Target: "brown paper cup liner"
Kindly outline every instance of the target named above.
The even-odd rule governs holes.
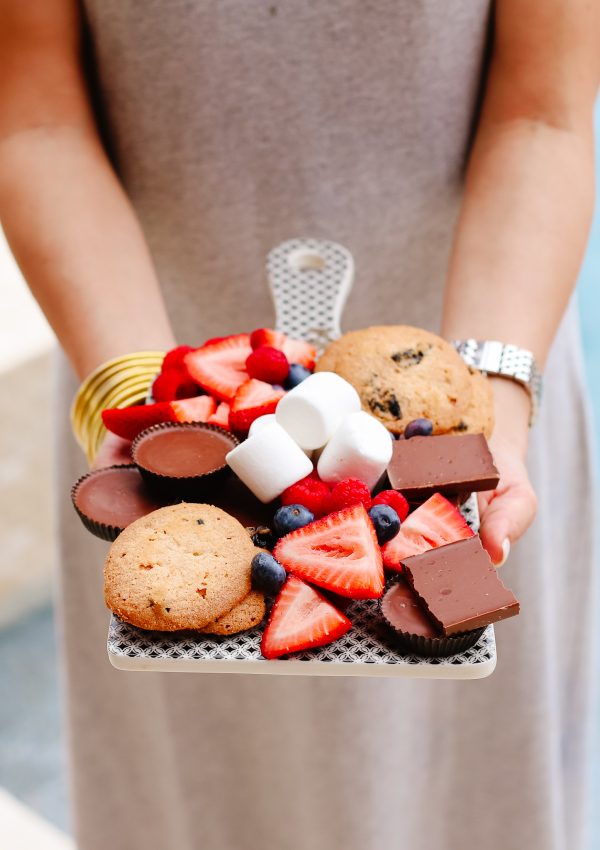
[[[389,588],[403,578],[395,576],[387,580],[383,595],[379,601],[379,609],[387,630],[390,640],[404,652],[432,658],[451,656],[463,652],[475,645],[483,633],[484,627],[450,636],[427,637],[397,629],[388,619],[383,611],[382,602]]]
[[[137,449],[144,438],[150,434],[161,431],[190,429],[215,432],[226,437],[231,443],[232,449],[239,444],[238,438],[230,432],[215,424],[199,423],[161,423],[150,427],[139,434],[133,442],[131,448],[131,455],[134,463],[147,483],[151,492],[159,498],[166,499],[171,501],[178,500],[190,502],[201,502],[207,499],[216,485],[220,484],[230,473],[230,469],[225,462],[218,468],[199,475],[181,476],[172,476],[158,473],[143,466],[136,459]]]
[[[83,482],[98,475],[108,469],[136,469],[135,464],[120,464],[89,472],[78,479],[71,489],[71,497],[74,508],[86,529],[99,538],[110,542],[114,541],[124,528],[125,526],[107,524],[94,519],[84,512],[81,509],[77,503],[77,494],[79,489]],[[157,504],[157,508],[161,506]]]

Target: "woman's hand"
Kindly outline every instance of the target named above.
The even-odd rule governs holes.
[[[98,452],[91,466],[92,469],[99,469],[114,465],[127,464],[132,463],[130,452],[131,443],[128,441],[109,432],[102,443]]]
[[[490,446],[500,477],[499,485],[496,490],[479,494],[479,505],[481,517],[480,537],[494,564],[501,565],[506,559],[511,546],[527,529],[535,517],[537,506],[537,499],[529,479],[525,463],[530,405],[528,397],[523,388],[505,379],[496,378],[492,380],[494,390],[496,414],[496,423]]]

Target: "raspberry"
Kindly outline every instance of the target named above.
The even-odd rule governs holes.
[[[398,516],[402,523],[408,515],[409,511],[409,506],[407,500],[399,491],[393,490],[386,490],[379,493],[372,501],[372,505],[378,505],[383,504],[388,505],[394,509],[398,515]]]
[[[199,391],[198,385],[192,380],[187,372],[184,368],[175,368],[171,367],[162,370],[155,380],[152,386],[152,395],[155,402],[168,402],[181,399],[185,399],[197,396]]]
[[[286,340],[285,334],[281,332],[269,329],[261,328],[252,332],[250,336],[250,344],[253,350],[255,350],[261,347],[273,347],[281,351]]]
[[[367,510],[371,505],[371,495],[369,489],[366,484],[358,479],[348,478],[338,483],[334,486],[327,502],[327,512],[332,513],[354,505],[361,502]]]
[[[313,472],[308,476],[287,488],[281,495],[282,505],[287,506],[288,505],[299,504],[306,508],[317,518],[324,516],[328,511],[328,502],[330,495],[330,488]]]
[[[162,366],[162,371],[173,368],[184,368],[184,359],[186,354],[194,350],[191,346],[181,345],[169,351],[165,356]]]
[[[246,361],[246,367],[250,377],[270,384],[281,385],[287,377],[289,372],[289,363],[284,353],[270,346],[263,346],[253,351],[248,357]]]

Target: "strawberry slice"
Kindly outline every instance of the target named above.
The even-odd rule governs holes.
[[[138,405],[126,408],[117,408],[107,409],[102,412],[102,419],[106,428],[113,433],[127,440],[133,440],[144,430],[156,424],[176,421],[174,413],[171,407],[172,402],[160,402],[155,404],[145,405]]]
[[[187,354],[195,349],[191,346],[185,345],[181,345],[172,349],[165,355],[162,366],[162,371],[174,368],[184,368],[184,359]]]
[[[187,399],[172,401],[170,405],[177,422],[207,422],[210,417],[214,414],[217,408],[217,403],[209,394]]]
[[[217,425],[227,430],[230,428],[229,421],[230,409],[230,405],[225,402],[221,402],[216,409],[216,410],[206,421],[210,424]]]
[[[286,338],[281,350],[282,350],[290,364],[299,364],[312,371],[315,366],[317,353],[315,348],[307,342],[303,341]]]
[[[273,554],[289,572],[328,590],[334,591],[342,596],[358,599],[379,598],[383,592],[384,578],[381,554],[373,526],[363,505],[357,503],[351,507],[328,515],[281,538],[277,544]]]
[[[127,440],[134,440],[139,433],[153,425],[168,422],[185,422],[206,421],[214,412],[216,408],[216,402],[209,396],[200,396],[188,399],[122,408],[105,409],[102,413],[102,417],[105,427],[110,431]]]
[[[170,367],[162,370],[160,374],[156,377],[152,385],[152,395],[155,402],[167,402],[178,399],[187,399],[197,394],[198,390],[197,384],[192,380],[184,367],[178,368],[174,367]]]
[[[275,388],[269,384],[255,379],[250,379],[240,386],[232,403],[229,419],[231,429],[242,434],[247,433],[253,421],[261,416],[274,412],[279,401],[285,394],[284,390]]]
[[[274,603],[269,620],[262,637],[261,650],[264,657],[270,660],[291,652],[328,644],[345,634],[352,626],[351,621],[318,592],[295,576],[290,576]]]
[[[185,364],[192,378],[204,389],[219,400],[228,402],[232,400],[239,388],[248,378],[245,364],[248,357],[252,352],[249,335],[245,334],[235,335],[204,346],[187,354],[185,358]]]
[[[458,509],[437,492],[418,508],[402,523],[400,531],[396,536],[382,547],[383,559],[385,568],[402,571],[400,561],[405,558],[451,543],[474,536],[473,532]]]

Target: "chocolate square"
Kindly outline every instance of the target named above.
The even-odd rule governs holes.
[[[500,479],[484,434],[470,434],[461,436],[444,435],[395,440],[392,459],[388,467],[388,475],[392,488],[400,490],[409,501],[425,500],[435,492],[439,492],[446,496],[455,496],[476,491],[495,489]]]
[[[447,545],[401,560],[407,579],[433,619],[446,636],[479,628],[515,615],[519,613],[519,603],[512,592],[504,586],[478,536]]]

